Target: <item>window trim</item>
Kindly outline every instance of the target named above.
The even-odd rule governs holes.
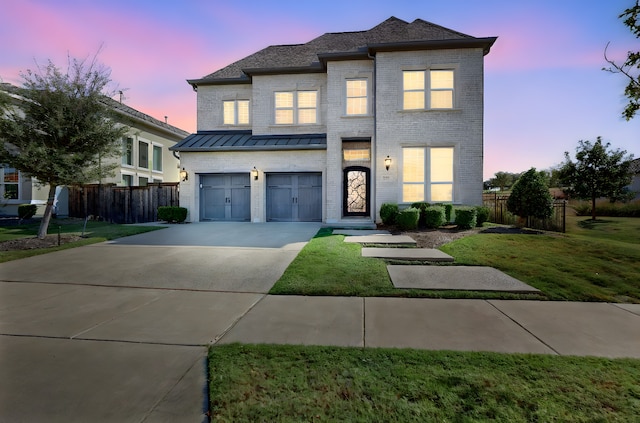
[[[21,171],[14,167],[4,164],[0,164],[0,173],[1,177],[0,182],[0,200],[4,203],[9,204],[18,203],[22,202],[22,195],[23,175]],[[5,181],[5,169],[14,169],[17,173],[17,182],[9,181]],[[7,198],[5,197],[7,185],[16,186],[17,188],[17,198]]]
[[[122,138],[122,150],[121,165],[125,167],[133,167],[134,165],[134,156],[135,158],[134,149],[134,137],[127,136]],[[125,156],[126,158],[125,149],[125,143],[130,140],[130,156],[131,154],[130,160],[131,158],[130,163],[125,163]]]
[[[315,89],[300,89],[298,90],[282,90],[274,91],[273,99],[274,108],[273,106],[274,114],[273,121],[275,126],[302,126],[319,125],[319,117],[318,113],[319,109],[319,90]],[[315,93],[315,107],[299,107],[299,98],[301,93]],[[315,110],[315,117],[314,122],[304,123],[300,123],[300,112],[304,110]],[[292,94],[292,106],[278,107],[277,100],[278,94]],[[290,122],[279,123],[277,120],[278,112],[279,110],[286,111],[291,111],[292,117]]]
[[[151,169],[153,172],[162,173],[163,171],[163,157],[164,153],[163,149],[163,145],[158,143],[153,143],[151,144],[152,146],[151,150],[152,152]],[[160,149],[160,169],[156,169],[155,151],[156,147]]]
[[[138,144],[137,167],[141,169],[149,169],[149,147],[152,143],[149,142],[149,141],[138,139]],[[142,152],[141,145],[142,143],[146,144],[146,166],[141,165],[141,150]]]
[[[369,78],[363,77],[355,77],[353,78],[347,78],[345,81],[345,116],[353,117],[364,116],[369,116]],[[353,82],[356,81],[365,81],[365,92],[364,96],[349,96],[349,82]],[[349,99],[361,99],[364,98],[365,102],[365,109],[364,113],[349,113]]]
[[[251,123],[251,108],[249,99],[234,99],[232,100],[223,100],[222,115],[222,124],[226,126],[249,126]],[[231,123],[225,121],[225,104],[233,104],[233,108],[232,113],[233,122]],[[247,122],[240,122],[240,103],[246,103],[247,113]]]

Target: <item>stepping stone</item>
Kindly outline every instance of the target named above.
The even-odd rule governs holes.
[[[362,257],[372,257],[389,259],[408,260],[420,260],[436,262],[453,262],[455,258],[437,249],[419,248],[366,248],[362,248]]]
[[[406,245],[415,245],[416,241],[410,237],[406,235],[392,235],[372,234],[374,235],[356,236],[349,236],[345,237],[344,242],[354,243],[375,244],[383,244]]]
[[[539,293],[540,291],[494,268],[477,266],[426,266],[404,265],[389,265],[387,268],[393,284],[397,288],[405,288],[439,290],[462,290],[508,292],[523,293]]]
[[[350,236],[364,236],[377,234],[384,235],[391,235],[387,230],[368,230],[346,229],[334,229],[332,233],[334,234],[338,234]]]

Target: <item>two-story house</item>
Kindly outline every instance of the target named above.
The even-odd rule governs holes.
[[[179,159],[168,149],[190,134],[186,131],[157,119],[113,99],[105,97],[103,101],[108,106],[115,110],[117,115],[122,117],[122,123],[128,127],[128,134],[122,141],[122,155],[112,176],[105,177],[102,181],[94,181],[95,183],[114,184],[124,186],[142,186],[155,182],[177,182],[179,178]],[[16,216],[18,205],[28,203],[41,205],[39,213],[43,212],[49,190],[48,186],[42,186],[33,178],[9,166],[0,165],[0,215]],[[19,109],[23,99],[18,88],[6,83],[2,83],[0,89],[11,96],[15,107]],[[65,187],[58,187],[58,199],[56,212],[63,216],[67,214],[66,193]]]
[[[477,38],[418,19],[410,23],[392,17],[369,30],[325,34],[304,44],[270,46],[202,78],[187,81],[197,92],[197,131],[170,149],[179,152],[185,178],[181,183],[180,204],[188,208],[190,221],[223,220],[254,221],[318,221],[339,225],[370,225],[379,220],[379,207],[386,201],[406,205],[419,201],[475,205],[482,203],[483,137],[483,60],[497,38]]]

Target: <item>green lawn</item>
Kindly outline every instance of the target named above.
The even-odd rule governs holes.
[[[106,222],[101,222],[91,221],[87,222],[86,229],[84,227],[84,220],[72,219],[52,219],[48,229],[48,234],[57,234],[59,230],[61,234],[74,234],[79,235],[83,234],[83,229],[85,238],[79,241],[49,248],[29,250],[0,251],[0,263],[8,261],[75,247],[96,243],[155,230],[163,228],[159,226],[141,226],[114,224]],[[39,227],[39,223],[32,223],[32,224],[9,226],[0,226],[0,242],[10,240],[22,238],[36,237]]]
[[[240,345],[212,346],[209,351],[210,403],[213,421],[230,422],[289,422],[308,421],[391,422],[475,422],[479,421],[516,422],[624,422],[637,421],[640,414],[640,360],[566,357],[558,356],[463,352],[258,345]]]
[[[455,258],[456,264],[492,266],[541,290],[544,298],[556,300],[628,302],[640,302],[640,218],[609,218],[592,222],[584,218],[569,217],[567,223],[568,230],[566,234],[523,235],[483,234],[472,235],[445,245],[441,249]],[[343,235],[330,235],[330,229],[324,229],[307,244],[271,290],[270,294],[311,295],[387,296],[462,298],[542,298],[536,295],[527,295],[457,291],[437,291],[393,289],[383,260],[360,257],[360,245],[343,243]]]

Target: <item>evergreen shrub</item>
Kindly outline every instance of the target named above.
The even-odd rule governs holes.
[[[183,207],[173,206],[159,206],[158,209],[158,220],[165,221],[169,223],[179,223],[184,222],[187,216],[187,209]]]
[[[477,222],[477,212],[475,207],[466,207],[457,207],[455,210],[455,223],[459,229],[470,229],[476,226]]]
[[[421,220],[424,220],[424,226],[427,228],[437,228],[441,226],[445,223],[445,208],[440,206],[433,206],[428,208],[421,212],[421,216]]]
[[[33,204],[22,204],[18,206],[18,216],[21,220],[28,219],[32,218],[36,213],[37,211],[37,205]]]
[[[382,203],[380,210],[380,216],[383,224],[388,225],[392,225],[396,222],[396,218],[399,212],[399,208],[397,204],[393,203]]]
[[[399,212],[396,218],[396,223],[399,229],[404,230],[412,230],[417,228],[420,215],[420,211],[416,208],[410,207]]]

